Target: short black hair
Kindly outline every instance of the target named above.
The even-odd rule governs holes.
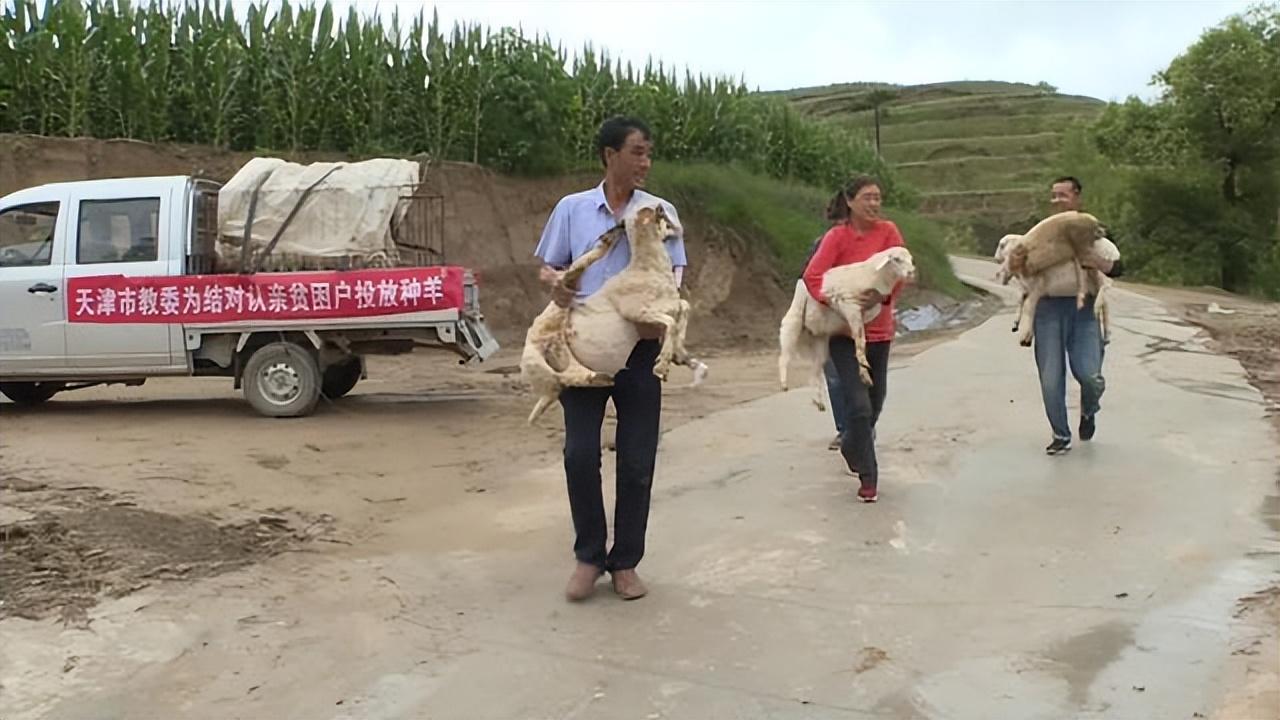
[[[645,141],[651,141],[651,131],[647,124],[638,118],[626,116],[615,116],[608,119],[600,126],[596,140],[596,151],[603,165],[605,161],[605,148],[611,148],[617,151],[621,150],[629,136],[634,132],[640,132]]]
[[[1082,184],[1079,179],[1073,176],[1063,176],[1054,180],[1050,185],[1055,185],[1061,183],[1070,183],[1077,194],[1081,194],[1083,189]]]

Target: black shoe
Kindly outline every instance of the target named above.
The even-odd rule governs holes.
[[[1068,452],[1071,448],[1071,443],[1070,439],[1063,439],[1055,438],[1045,449],[1046,454],[1052,456]]]
[[[1096,431],[1096,418],[1092,415],[1086,416],[1082,415],[1080,420],[1079,431],[1080,436],[1083,441],[1091,440],[1094,436]]]

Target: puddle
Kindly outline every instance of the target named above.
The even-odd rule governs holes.
[[[900,309],[895,314],[899,326],[898,337],[911,333],[956,327],[972,321],[981,311],[983,304],[981,300],[971,300],[943,307],[933,304],[928,304],[917,307]]]

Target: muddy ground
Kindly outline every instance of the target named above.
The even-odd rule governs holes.
[[[0,567],[0,618],[17,617],[89,628],[88,612],[96,604],[154,586],[177,592],[188,581],[229,572],[281,553],[339,554],[405,542],[391,527],[401,520],[487,495],[501,504],[503,495],[522,492],[504,480],[503,468],[555,465],[563,428],[558,414],[550,411],[536,428],[523,424],[531,401],[520,386],[515,365],[519,348],[510,345],[483,366],[463,367],[442,353],[371,359],[370,376],[347,398],[324,406],[316,416],[300,421],[267,421],[255,416],[227,381],[216,379],[157,380],[141,388],[101,388],[67,394],[34,411],[0,404],[0,544],[6,561]],[[1270,412],[1280,432],[1280,307],[1212,293],[1129,286],[1159,299],[1211,333],[1219,350],[1238,358],[1272,404]],[[770,346],[722,346],[703,355],[713,371],[706,386],[688,389],[684,370],[674,372],[664,400],[664,433],[676,432],[688,422],[776,392],[775,354]],[[1232,660],[1236,681],[1219,718],[1263,718],[1280,700],[1276,627],[1280,627],[1280,588],[1263,588],[1239,601],[1238,617],[1272,631],[1239,638]],[[955,327],[903,337],[893,351],[899,359],[924,350],[989,316],[989,302]],[[484,517],[437,532],[464,532],[471,543],[487,534]]]
[[[1213,348],[1238,360],[1249,375],[1250,383],[1260,390],[1270,405],[1266,411],[1276,431],[1280,434],[1280,305],[1241,298],[1213,289],[1175,289],[1129,284],[1129,288],[1160,299],[1188,321],[1200,326],[1210,334]],[[1236,681],[1217,717],[1224,720],[1280,718],[1280,585],[1265,588],[1240,599],[1236,618],[1266,630],[1239,637],[1230,664]],[[1264,510],[1273,529],[1280,531],[1280,462],[1278,458],[1275,493]]]
[[[564,423],[554,409],[531,428],[523,422],[533,402],[518,380],[518,347],[507,346],[483,365],[463,366],[444,353],[369,358],[369,375],[348,398],[324,404],[316,416],[298,423],[272,423],[269,444],[258,436],[258,420],[228,381],[211,379],[151,380],[142,388],[101,388],[67,393],[39,408],[25,409],[0,400],[3,427],[47,427],[47,444],[23,432],[21,444],[5,441],[20,433],[0,433],[0,542],[6,561],[0,568],[0,617],[78,619],[100,599],[125,595],[159,581],[213,576],[282,552],[307,549],[311,541],[347,543],[371,531],[389,514],[411,510],[424,488],[392,494],[360,491],[362,482],[392,474],[365,464],[366,457],[405,456],[418,480],[460,481],[466,494],[499,490],[464,482],[469,477],[492,477],[507,462],[527,466],[555,462]],[[676,369],[665,399],[664,431],[777,391],[775,352],[771,347],[720,345],[701,355],[713,370],[706,386],[685,388],[690,376]],[[910,333],[899,341],[894,355],[907,357],[987,319],[996,306],[990,297],[944,306],[950,327]],[[327,484],[341,504],[298,507],[287,485],[305,493],[306,482]],[[262,492],[259,502],[240,480],[260,477],[285,484]],[[70,438],[81,451],[63,456],[58,447]],[[603,438],[610,447],[613,427],[611,406]]]

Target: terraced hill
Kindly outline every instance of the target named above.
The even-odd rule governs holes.
[[[1047,183],[1054,175],[1070,170],[1055,163],[1063,132],[1074,122],[1092,120],[1106,105],[1095,98],[1058,94],[1052,87],[1000,82],[953,82],[912,86],[860,83],[791,90],[781,94],[810,114],[855,127],[874,137],[874,102],[881,101],[881,146],[884,157],[924,194],[923,212],[938,219],[960,221],[984,236],[1043,212]]]

